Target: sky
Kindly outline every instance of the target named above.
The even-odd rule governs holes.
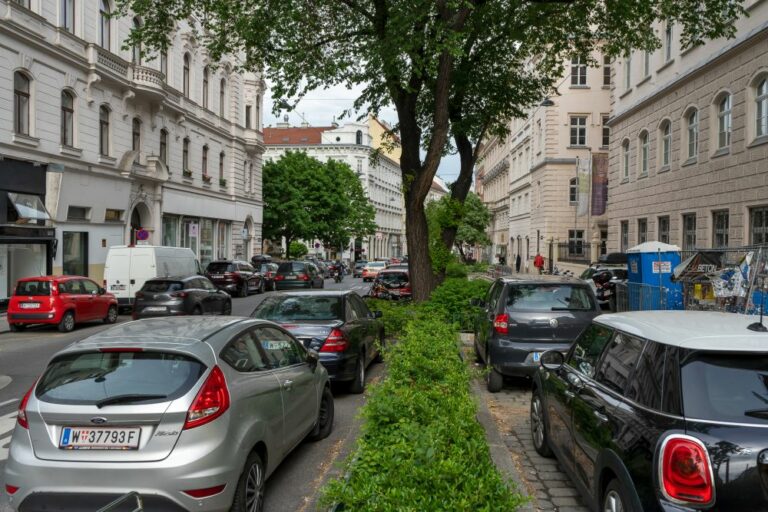
[[[347,110],[352,108],[355,99],[362,88],[350,90],[343,86],[336,86],[323,90],[316,90],[308,94],[299,103],[295,110],[290,112],[282,111],[276,117],[272,111],[275,102],[271,95],[271,90],[268,86],[264,101],[264,116],[263,123],[265,127],[274,126],[288,114],[290,126],[299,126],[305,119],[311,126],[329,126],[335,118],[339,124],[355,120],[362,112],[354,113],[339,120],[340,116]],[[460,167],[458,155],[450,155],[443,158],[437,173],[445,182],[453,182],[457,178]],[[394,108],[385,108],[378,117],[392,125],[397,124],[397,115]]]

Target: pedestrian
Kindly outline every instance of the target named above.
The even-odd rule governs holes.
[[[544,265],[544,260],[543,256],[539,253],[538,252],[534,259],[534,268],[535,266],[538,270],[538,274],[542,274]]]
[[[520,273],[521,263],[521,258],[520,254],[517,254],[515,262],[516,273]]]

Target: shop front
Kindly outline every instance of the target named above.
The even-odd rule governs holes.
[[[182,215],[164,214],[162,220],[162,242],[164,246],[186,247],[192,250],[200,261],[201,266],[205,268],[210,262],[219,259],[231,259],[231,240],[232,222],[225,220]]]

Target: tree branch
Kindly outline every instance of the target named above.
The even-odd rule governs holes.
[[[374,15],[369,12],[359,4],[353,0],[337,0],[354,11],[360,14],[373,23],[375,19]]]

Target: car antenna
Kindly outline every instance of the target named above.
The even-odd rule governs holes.
[[[766,291],[768,291],[768,287],[766,283],[765,277],[763,277],[762,284],[763,284],[761,292],[760,318],[761,321],[750,324],[747,328],[750,330],[757,332],[764,332],[768,331],[768,329],[763,323],[763,316],[765,297]]]

